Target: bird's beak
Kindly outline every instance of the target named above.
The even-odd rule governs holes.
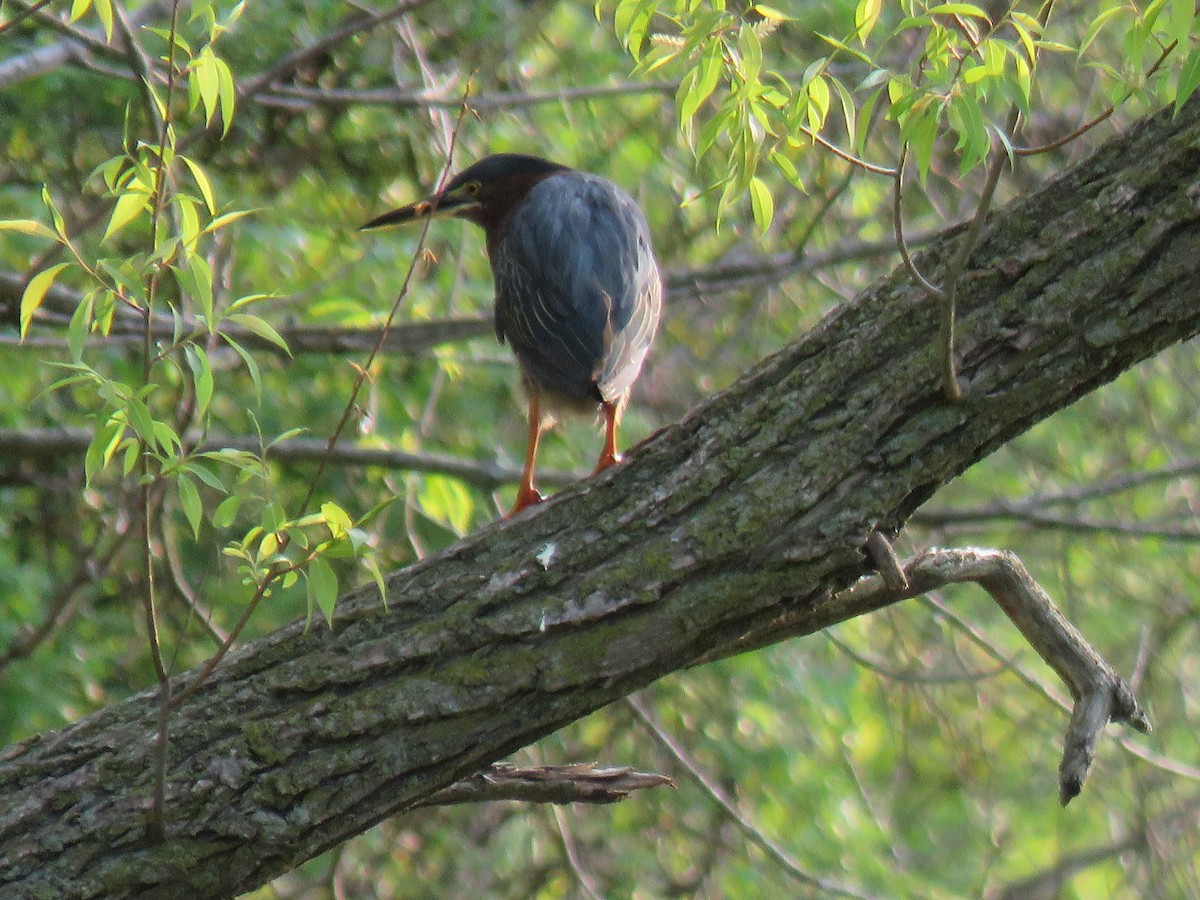
[[[478,205],[476,198],[457,191],[433,195],[425,199],[399,208],[381,215],[360,226],[360,230],[367,230],[390,227],[430,217],[454,216]]]

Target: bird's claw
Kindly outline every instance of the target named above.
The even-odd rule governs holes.
[[[544,499],[538,490],[531,486],[522,486],[519,491],[518,495],[514,504],[506,517],[510,518],[526,508],[541,503]]]

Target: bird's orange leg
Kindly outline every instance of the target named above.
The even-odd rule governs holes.
[[[621,457],[617,451],[617,404],[605,400],[602,404],[603,413],[605,420],[605,438],[604,447],[592,475],[597,474],[621,461]]]
[[[538,395],[531,391],[528,410],[529,431],[526,457],[520,485],[515,503],[508,514],[509,518],[527,507],[541,502],[543,498],[534,485],[534,473],[539,442],[542,429],[540,415]]]

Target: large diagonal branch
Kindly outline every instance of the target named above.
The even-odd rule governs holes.
[[[295,624],[236,651],[175,714],[166,785],[169,840],[157,845],[145,837],[155,710],[146,693],[66,728],[12,747],[0,759],[0,891],[71,897],[122,897],[222,897],[253,887],[526,744],[664,675],[746,639],[810,632],[875,607],[847,602],[845,589],[864,573],[863,545],[872,530],[893,531],[943,484],[1006,441],[1166,346],[1200,330],[1200,101],[1196,98],[1177,115],[1148,119],[1049,185],[992,216],[962,278],[958,349],[967,398],[953,405],[941,396],[936,309],[902,271],[889,276],[684,420],[647,440],[620,466],[560,494],[528,514],[484,529],[447,551],[388,577],[386,607],[371,588],[342,598],[333,628]],[[954,255],[959,232],[949,231],[920,256],[920,270],[937,281]]]

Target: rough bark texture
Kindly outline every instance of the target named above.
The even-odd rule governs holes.
[[[335,628],[290,626],[236,652],[174,716],[168,770],[169,840],[156,845],[145,836],[157,704],[148,692],[52,734],[11,747],[0,758],[0,894],[6,897],[223,897],[251,888],[521,746],[748,633],[760,644],[782,617],[791,633],[812,631],[864,611],[836,592],[863,574],[863,543],[872,528],[895,529],[940,486],[1007,440],[1139,361],[1200,331],[1200,105],[1193,101],[1179,116],[1147,120],[1056,181],[992,216],[960,291],[961,374],[970,382],[966,402],[946,403],[938,379],[937,308],[899,271],[679,423],[653,436],[622,466],[565,492],[530,514],[485,528],[447,552],[389,577],[387,610],[368,589],[342,599]],[[917,262],[932,281],[941,279],[957,234],[946,233]]]

